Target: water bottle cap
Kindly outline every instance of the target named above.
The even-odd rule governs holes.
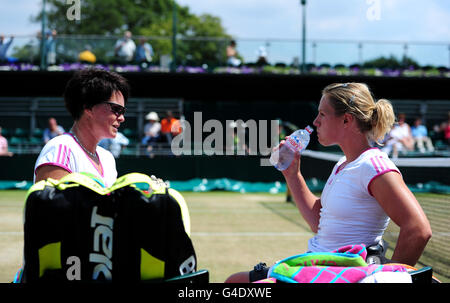
[[[313,131],[313,128],[312,128],[308,125],[305,129],[307,130],[310,135]]]

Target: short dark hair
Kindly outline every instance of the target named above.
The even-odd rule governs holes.
[[[96,105],[109,100],[115,91],[120,91],[124,97],[125,105],[129,95],[129,86],[126,79],[117,73],[101,69],[89,68],[76,71],[65,87],[64,97],[65,105],[74,120],[78,120],[82,114],[84,109],[91,108]]]

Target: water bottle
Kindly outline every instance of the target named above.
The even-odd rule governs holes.
[[[300,129],[296,131],[289,136],[285,140],[285,144],[280,148],[272,152],[269,162],[276,168],[280,171],[282,171],[289,167],[294,158],[294,156],[296,151],[301,152],[305,149],[309,143],[310,139],[310,134],[314,131],[309,125],[304,129]]]

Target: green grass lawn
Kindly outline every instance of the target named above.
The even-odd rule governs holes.
[[[256,263],[264,262],[269,265],[288,256],[305,252],[308,240],[313,234],[293,204],[285,202],[285,194],[275,194],[257,193],[245,194],[226,192],[208,192],[204,193],[182,192],[190,211],[191,225],[191,235],[198,258],[198,269],[209,269],[211,282],[222,282],[234,272],[251,270]],[[23,204],[26,195],[26,191],[0,191],[0,282],[10,282],[22,262],[23,236],[22,220]],[[448,273],[450,266],[444,262],[449,259],[449,253],[436,260],[435,247],[449,247],[448,224],[442,224],[443,217],[448,223],[450,204],[449,195],[418,194],[417,197],[432,223],[433,237],[426,249],[430,252],[423,257],[425,264],[436,264]],[[397,227],[391,222],[386,234],[391,247],[395,246]],[[449,279],[436,275],[442,282],[450,282]],[[422,267],[423,263],[416,266]]]

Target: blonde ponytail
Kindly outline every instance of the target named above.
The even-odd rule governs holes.
[[[393,108],[390,102],[386,99],[380,99],[375,103],[375,107],[372,116],[372,129],[369,134],[369,138],[376,142],[378,142],[383,139],[386,134],[390,131],[392,127],[395,122],[395,116]]]
[[[381,99],[377,102],[375,102],[368,86],[363,83],[337,83],[326,86],[322,93],[329,96],[332,105],[335,111],[335,116],[340,116],[346,113],[350,113],[357,119],[360,130],[367,135],[368,139],[379,143],[390,130],[395,121],[395,116],[393,108],[390,102],[385,99]]]

